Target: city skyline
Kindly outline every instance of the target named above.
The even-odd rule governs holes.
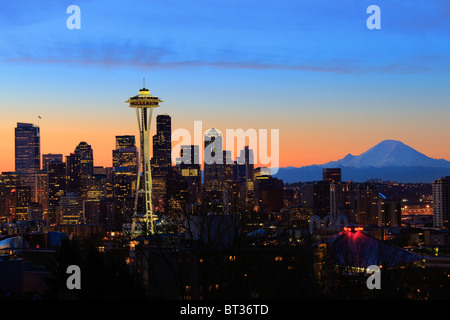
[[[158,301],[182,301],[168,308],[177,315],[268,315],[282,318],[280,311],[299,310],[299,300],[437,300],[450,299],[450,132],[448,128],[450,92],[450,0],[408,1],[377,0],[307,1],[203,0],[133,1],[79,0],[74,2],[19,0],[0,4],[0,155],[0,300],[119,300],[155,302],[161,311],[166,307]],[[203,305],[217,300],[217,308]],[[278,310],[271,302],[283,301]]]
[[[165,97],[165,112],[173,116],[172,128],[192,129],[194,121],[203,121],[205,128],[215,127],[223,131],[227,128],[280,129],[280,166],[299,166],[323,163],[341,158],[348,153],[359,154],[384,139],[400,140],[434,158],[450,159],[450,134],[446,128],[450,95],[444,84],[449,80],[449,44],[441,39],[447,37],[449,30],[449,4],[441,0],[426,2],[391,3],[381,0],[376,3],[382,10],[382,30],[370,30],[366,28],[368,0],[357,4],[350,1],[333,4],[323,1],[300,3],[285,1],[275,7],[268,2],[223,2],[212,3],[200,1],[189,5],[180,1],[162,3],[137,1],[126,7],[101,1],[80,1],[76,4],[81,8],[81,30],[70,30],[66,28],[67,6],[46,1],[40,2],[22,1],[17,4],[2,4],[0,26],[4,31],[0,37],[2,48],[0,53],[2,108],[0,152],[5,155],[0,161],[1,171],[13,171],[14,165],[13,150],[13,130],[17,122],[39,123],[41,130],[42,153],[68,153],[82,140],[93,146],[96,165],[110,167],[115,135],[137,135],[135,120],[123,105],[124,97],[141,85],[142,74],[146,75],[149,89]],[[148,12],[153,12],[156,19],[150,20],[144,18]]]

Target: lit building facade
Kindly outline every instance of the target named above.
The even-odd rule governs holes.
[[[369,225],[373,226],[377,226],[379,222],[380,202],[379,203],[380,198],[379,193],[377,187],[369,183],[364,183],[357,186],[356,190],[357,202],[357,208],[355,220],[358,225],[365,226]]]
[[[28,208],[32,201],[32,192],[31,187],[27,186],[20,186],[15,189],[14,195],[15,193],[15,220],[18,221],[24,221],[28,220]]]
[[[87,197],[88,185],[87,187],[89,178],[93,175],[93,169],[94,165],[93,152],[92,147],[86,142],[82,141],[76,146],[74,153],[76,156],[79,163],[80,185],[81,183],[80,190],[80,195],[83,197]]]
[[[48,154],[43,154],[42,157],[42,169],[43,171],[47,171],[47,166],[49,162],[62,162],[63,160],[63,155],[61,154],[54,154],[50,153]]]
[[[83,205],[83,198],[75,194],[67,194],[66,196],[60,197],[60,209],[59,224],[63,225],[68,224],[79,224],[84,222]]]
[[[330,213],[333,218],[333,221],[337,221],[338,217],[343,214],[346,215],[350,223],[355,223],[356,203],[356,190],[354,184],[351,182],[330,182]],[[333,181],[332,179],[327,181]]]
[[[204,188],[206,192],[223,192],[224,174],[223,151],[223,139],[221,134],[214,127],[205,134],[204,139]]]
[[[47,181],[46,185],[47,191],[47,213],[46,220],[48,220],[50,224],[56,224],[58,220],[58,215],[60,202],[60,198],[66,194],[66,163],[62,162],[48,162]]]
[[[400,201],[387,201],[384,199],[380,199],[381,205],[380,203],[379,222],[378,226],[383,227],[400,227],[402,223],[401,221],[402,213],[402,205]]]
[[[38,125],[27,123],[17,123],[17,127],[15,129],[15,171],[21,176],[22,184],[31,188],[33,199],[35,196],[36,184],[36,175],[40,169],[41,158],[40,153],[40,129]]]
[[[181,157],[176,160],[178,171],[181,175],[188,183],[188,196],[187,203],[193,203],[197,202],[199,196],[201,191],[201,167],[199,163],[199,145],[181,145],[180,156]]]
[[[339,183],[342,181],[341,176],[341,168],[324,168],[322,169],[323,181],[330,183]]]
[[[447,176],[436,180],[432,184],[433,206],[433,227],[438,228],[449,227],[450,203],[450,177]]]
[[[153,150],[152,165],[158,167],[166,167],[172,165],[171,154],[171,132],[172,134],[171,125],[171,117],[165,114],[163,115],[158,115],[156,118],[156,133],[153,137]]]

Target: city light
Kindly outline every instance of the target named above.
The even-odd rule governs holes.
[[[15,318],[27,310],[41,314],[23,303],[14,309],[13,300],[119,301],[101,308],[99,317],[107,317],[105,310],[123,309],[127,317],[161,315],[170,320],[178,316],[257,315],[280,319],[313,315],[325,318],[329,308],[335,319],[340,309],[326,307],[325,301],[380,300],[386,317],[385,299],[395,300],[397,310],[404,311],[398,300],[450,300],[450,144],[448,140],[450,45],[450,6],[446,0],[385,1],[371,5],[354,1],[141,1],[134,3],[99,0],[68,4],[24,0],[19,3],[4,1],[0,5],[0,91],[2,98],[0,124],[0,298]],[[45,304],[43,314],[66,316],[79,309],[87,317],[91,313],[79,303],[59,314]],[[284,316],[271,304],[272,300],[295,309]],[[311,303],[319,300],[319,309]]]

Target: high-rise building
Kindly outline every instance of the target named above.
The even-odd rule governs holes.
[[[350,223],[355,223],[356,203],[356,190],[354,184],[351,182],[331,182],[330,187],[330,213],[335,223],[340,215],[345,215]]]
[[[182,177],[187,181],[188,185],[188,197],[187,201],[190,203],[195,203],[200,195],[201,189],[201,167],[199,163],[199,145],[182,145],[180,152],[180,158],[177,158],[176,161],[178,170]]]
[[[28,208],[32,201],[32,196],[31,187],[27,186],[20,186],[15,189],[15,219],[18,221],[23,221],[28,220]]]
[[[401,227],[401,220],[402,206],[400,201],[387,201],[384,199],[380,199],[380,204],[379,221],[378,225],[386,227]]]
[[[224,183],[226,184],[230,184],[233,180],[234,182],[234,166],[235,166],[234,162],[232,158],[232,152],[228,150],[224,150],[223,152],[223,156],[224,176]]]
[[[247,203],[253,203],[254,199],[254,177],[255,179],[254,170],[254,159],[253,150],[248,147],[250,146],[245,146],[243,150],[241,150],[240,155],[237,157],[234,171],[235,179],[238,181],[245,183],[245,190],[246,198]]]
[[[20,175],[16,172],[2,172],[2,174],[0,176],[0,180],[4,182],[5,183],[7,188],[9,188],[13,189],[21,185],[21,179]]]
[[[271,173],[271,169],[267,167],[257,167],[259,168],[255,168],[254,173],[254,177],[256,180],[256,177],[260,176],[269,175],[270,177]]]
[[[122,136],[116,136],[116,148],[113,152],[113,170],[112,177],[113,197],[115,201],[115,213],[118,218],[115,220],[122,218],[131,217],[134,206],[134,198],[135,194],[139,159],[138,150],[135,144],[135,136],[124,135]]]
[[[223,145],[222,136],[214,127],[205,134],[204,139],[204,187],[206,192],[223,192],[223,187],[224,180]]]
[[[84,222],[83,207],[83,198],[78,196],[77,194],[68,194],[60,198],[60,217],[59,224],[79,224]]]
[[[60,198],[66,194],[66,163],[62,162],[48,162],[47,181],[47,216],[44,218],[49,221],[50,224],[56,224],[58,221],[58,215],[60,203]]]
[[[106,174],[93,174],[93,175],[87,177],[85,188],[84,199],[97,200],[107,197],[107,178]]]
[[[3,223],[8,222],[9,215],[7,213],[7,199],[9,192],[9,191],[6,186],[6,183],[0,179],[0,223]]]
[[[21,183],[21,178],[18,173],[14,172],[3,172],[0,176],[0,207],[0,221],[11,223],[15,218],[15,214],[16,196],[15,194],[16,188],[20,187]]]
[[[44,219],[44,214],[43,207],[41,204],[34,202],[32,202],[28,207],[28,217],[27,219],[31,221],[43,221]]]
[[[79,162],[79,167],[81,187],[81,196],[86,198],[87,192],[87,188],[88,180],[93,174],[94,161],[93,160],[93,152],[92,147],[88,144],[83,141],[79,143],[74,152]]]
[[[303,206],[311,208],[314,213],[322,218],[330,214],[330,185],[328,182],[320,181],[315,181],[312,183],[308,183],[302,186],[300,193],[300,201]]]
[[[168,115],[158,115],[156,118],[156,133],[153,137],[153,156],[151,160],[152,168],[153,199],[156,201],[163,201],[166,196],[167,190],[169,168],[172,165],[171,160],[171,117]]]
[[[182,176],[180,172],[174,167],[168,167],[167,184],[166,194],[164,200],[164,211],[170,215],[179,213],[190,200],[189,198],[190,186],[187,177]]]
[[[76,193],[81,194],[81,183],[80,162],[77,154],[72,153],[66,157],[66,193]]]
[[[35,202],[40,205],[43,211],[43,215],[47,217],[48,209],[48,201],[47,174],[48,176],[47,170],[40,170],[38,174],[37,173],[36,188],[36,195]]]
[[[135,136],[133,135],[119,135],[121,136],[116,136],[116,149],[131,148],[132,148],[136,147],[135,138]]]
[[[450,177],[447,176],[433,181],[432,185],[433,207],[433,227],[438,228],[449,227],[450,205]]]
[[[284,188],[283,181],[268,175],[261,175],[256,178],[254,182],[255,201],[255,205],[259,211],[275,212],[279,212],[283,208],[284,202]]]
[[[322,171],[323,177],[323,181],[330,183],[340,183],[341,181],[341,168],[323,168]]]
[[[357,186],[356,191],[357,206],[356,215],[355,219],[357,224],[364,226],[369,225],[374,226],[378,225],[380,208],[379,195],[378,188],[374,185],[370,183],[362,183]]]
[[[93,173],[93,162],[94,164],[93,155],[93,151],[91,146],[87,143],[83,141],[79,143],[75,149],[74,153],[77,155],[80,162],[80,172],[82,176],[85,175],[92,175]]]
[[[153,137],[153,154],[152,163],[154,166],[165,167],[172,165],[171,154],[171,116],[167,115],[158,115],[156,118],[156,133]]]
[[[17,123],[17,127],[15,129],[15,171],[21,176],[22,184],[31,188],[33,198],[35,197],[36,183],[36,175],[40,169],[40,130],[38,125],[27,123]]]
[[[113,168],[115,167],[128,168],[131,173],[137,174],[138,158],[138,150],[135,144],[135,137],[128,135],[126,136],[116,136],[116,148],[113,152]]]
[[[42,157],[42,169],[43,171],[47,171],[47,164],[50,162],[62,162],[63,160],[63,155],[61,154],[54,154],[50,153],[48,154],[43,154]]]

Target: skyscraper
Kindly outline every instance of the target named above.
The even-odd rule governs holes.
[[[0,221],[5,222],[12,222],[15,217],[15,206],[16,200],[15,190],[21,185],[20,181],[20,177],[18,173],[14,172],[3,172],[0,176],[0,195],[2,195],[2,199],[0,199],[0,204],[3,208],[0,208]]]
[[[135,144],[135,136],[128,135],[124,136],[116,136],[116,148],[113,152],[113,169],[118,167],[122,168],[126,168],[132,173],[137,174],[138,158],[138,150]]]
[[[380,198],[380,203],[379,222],[379,226],[396,227],[401,227],[401,218],[402,206],[400,201],[387,201],[384,199]]]
[[[338,217],[343,214],[347,216],[348,220],[353,224],[355,220],[356,206],[356,190],[353,182],[331,182],[330,185],[330,213],[333,218],[333,221],[337,221]]]
[[[156,135],[153,136],[153,153],[152,164],[161,167],[171,166],[171,116],[167,115],[158,115],[156,118]]]
[[[221,192],[223,189],[224,178],[223,147],[222,136],[214,127],[205,134],[204,139],[204,187],[206,192]]]
[[[94,154],[90,145],[83,141],[81,141],[75,149],[75,152],[74,152],[77,156],[80,162],[80,167],[81,183],[83,186],[83,180],[90,176],[94,173]]]
[[[322,169],[323,177],[323,181],[330,183],[340,183],[341,181],[341,168],[324,168]]]
[[[32,192],[32,198],[35,199],[36,189],[36,175],[40,169],[40,130],[38,125],[27,123],[17,123],[17,127],[15,129],[15,171],[21,176],[22,184],[31,188]]]
[[[254,180],[255,186],[254,190],[255,206],[257,206],[258,210],[264,211],[275,212],[279,212],[283,208],[284,192],[284,188],[283,181],[268,175],[261,175]]]
[[[433,227],[438,228],[448,227],[448,223],[450,214],[450,177],[447,176],[433,181],[432,185],[433,207]]]
[[[42,157],[42,170],[47,171],[47,164],[50,162],[56,161],[57,162],[62,162],[63,160],[63,155],[61,154],[54,154],[51,153],[47,154],[43,154]]]
[[[9,191],[5,182],[3,181],[2,180],[0,175],[0,223],[4,223],[8,221],[9,216],[7,210],[7,198],[9,194]]]
[[[66,194],[66,163],[62,162],[48,162],[47,181],[46,185],[47,189],[47,215],[45,218],[52,224],[58,223],[58,215],[60,202],[60,198]]]
[[[80,162],[78,157],[76,153],[72,153],[66,157],[66,193],[76,193],[81,194],[81,181],[80,166]]]
[[[60,209],[59,224],[79,224],[85,221],[84,220],[83,199],[76,194],[68,194],[60,198]]]
[[[131,148],[136,147],[135,142],[135,136],[133,135],[119,135],[121,136],[116,136],[116,149],[129,148]]]
[[[30,205],[31,201],[31,188],[28,186],[20,186],[15,189],[15,219],[18,221],[23,221],[28,220],[28,206]]]
[[[227,184],[231,184],[234,180],[234,162],[232,159],[232,155],[231,151],[227,150],[224,150],[223,153],[224,173],[224,183]]]
[[[370,183],[363,183],[358,185],[356,189],[356,215],[355,219],[357,224],[364,226],[369,225],[374,226],[378,225],[380,208],[379,195],[378,188]]]
[[[177,158],[177,164],[178,170],[183,178],[188,182],[189,193],[187,201],[190,203],[196,202],[201,190],[201,167],[199,163],[199,145],[182,145],[180,152],[180,158]]]
[[[152,168],[153,199],[157,201],[162,201],[167,195],[169,168],[172,165],[171,160],[171,117],[168,115],[158,115],[156,118],[156,133],[153,137],[153,156],[151,160]]]
[[[138,150],[135,144],[135,136],[127,135],[120,136],[116,136],[116,148],[113,152],[112,190],[113,194],[114,206],[113,215],[114,213],[114,220],[118,222],[126,220],[132,217],[134,208],[134,202],[138,169],[138,158],[139,160]]]
[[[253,203],[254,197],[254,159],[253,150],[248,147],[250,146],[245,146],[243,150],[241,150],[240,154],[237,158],[234,173],[235,171],[235,180],[245,183],[245,189],[246,199],[247,203]]]

